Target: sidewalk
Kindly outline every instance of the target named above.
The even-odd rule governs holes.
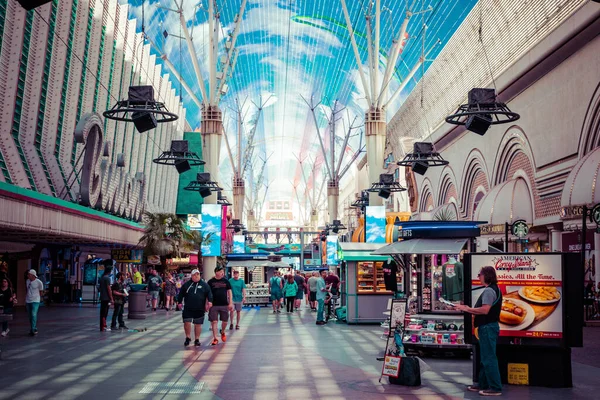
[[[269,309],[244,309],[240,331],[232,331],[226,344],[209,347],[208,321],[204,325],[201,348],[184,348],[181,313],[160,311],[150,314],[147,320],[126,320],[130,328],[148,327],[148,332],[98,332],[98,309],[86,307],[45,307],[40,310],[39,336],[27,337],[28,326],[24,310],[19,310],[8,337],[0,339],[3,350],[0,366],[0,399],[82,398],[91,399],[106,399],[179,398],[240,400],[301,399],[433,399],[481,398],[476,394],[465,393],[464,387],[471,382],[471,360],[426,358],[432,370],[423,374],[423,386],[415,389],[378,383],[381,364],[374,359],[381,354],[386,343],[379,339],[377,326],[353,326],[331,323],[323,327],[314,325],[314,314],[303,310],[300,315],[272,314]],[[585,328],[586,348],[573,350],[573,370],[575,389],[553,389],[506,386],[504,397],[514,399],[595,399],[600,391],[600,328]]]

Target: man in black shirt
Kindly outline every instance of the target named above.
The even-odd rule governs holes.
[[[208,285],[211,290],[213,298],[213,304],[209,311],[209,320],[211,323],[213,334],[213,340],[211,344],[213,346],[218,344],[217,333],[217,323],[220,317],[221,323],[221,338],[222,342],[226,342],[226,328],[229,317],[229,312],[233,310],[232,295],[231,284],[224,276],[224,268],[218,265],[215,269],[215,277],[208,281]]]
[[[119,329],[128,329],[124,322],[123,318],[124,306],[127,295],[125,288],[125,274],[120,272],[116,274],[116,280],[111,289],[114,301],[114,308],[112,317],[111,330],[117,330],[117,319],[119,324]]]
[[[101,303],[100,316],[100,331],[102,332],[110,329],[107,328],[107,322],[106,322],[110,306],[110,303],[113,303],[113,296],[111,288],[111,281],[110,276],[112,272],[113,267],[113,263],[111,259],[102,261],[105,267],[103,276],[100,279],[100,299]]]
[[[191,280],[188,281],[181,287],[177,300],[180,307],[183,302],[184,306],[182,313],[182,317],[184,324],[184,329],[186,338],[183,346],[189,346],[191,339],[191,325],[194,324],[195,338],[194,346],[200,346],[199,340],[205,312],[211,308],[213,297],[210,288],[204,280],[201,280],[199,269],[193,269],[191,276]]]

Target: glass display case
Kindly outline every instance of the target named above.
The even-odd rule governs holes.
[[[384,262],[363,261],[365,262],[357,262],[357,294],[392,294],[391,291],[386,290],[384,278]],[[399,291],[403,291],[404,288],[403,283],[404,273],[400,268],[396,275],[397,286]]]
[[[408,346],[413,345],[434,347],[441,348],[456,348],[461,349],[471,347],[465,343],[464,334],[464,320],[462,315],[443,315],[417,314],[411,316],[404,330],[403,343]]]
[[[463,269],[462,263],[457,260],[459,256],[447,255],[419,255],[417,262],[421,268],[416,267],[420,278],[421,312],[435,312],[450,313],[455,312],[452,307],[444,304],[441,300],[441,297],[449,301],[462,303],[463,295],[462,291]]]

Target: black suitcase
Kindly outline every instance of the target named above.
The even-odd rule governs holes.
[[[400,365],[400,370],[398,378],[389,377],[390,384],[400,385],[407,386],[421,386],[421,381],[419,360],[415,357],[402,357]]]

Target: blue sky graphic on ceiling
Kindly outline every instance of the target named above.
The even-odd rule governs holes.
[[[335,100],[346,109],[344,124],[339,123],[334,135],[342,137],[350,122],[355,116],[362,122],[366,103],[340,2],[336,0],[248,0],[236,46],[239,53],[228,91],[221,101],[226,131],[234,154],[236,146],[236,99],[243,105],[243,131],[242,148],[247,145],[246,139],[254,124],[258,124],[254,142],[254,155],[268,160],[264,179],[289,197],[292,184],[299,182],[300,171],[296,157],[313,160],[322,158],[310,109],[300,96],[322,102],[316,111],[322,134],[328,136],[327,117]],[[416,10],[432,7],[432,12],[412,17],[407,30],[408,41],[398,62],[390,88],[393,92],[419,59],[422,47],[429,50],[439,38],[441,42],[429,56],[434,59],[475,4],[477,0],[408,0]],[[145,32],[157,46],[151,51],[158,56],[163,52],[200,99],[200,89],[186,43],[176,36],[182,36],[178,14],[165,8],[178,8],[173,0],[149,0],[144,5]],[[208,78],[208,13],[195,5],[207,6],[207,0],[183,0],[183,12],[204,77]],[[397,35],[405,15],[407,0],[382,0],[380,70],[383,74],[393,37]],[[367,61],[366,26],[363,14],[369,2],[365,0],[346,0],[364,65]],[[221,16],[220,37],[220,53],[225,51],[224,39],[232,28],[242,0],[217,0],[217,6]],[[193,129],[200,127],[200,109],[184,89],[182,96],[187,110],[186,119]],[[427,62],[392,105],[388,107],[388,120],[392,117],[428,66]],[[142,8],[140,0],[128,0],[130,17],[137,18],[138,31],[141,30]],[[221,180],[227,189],[231,167],[224,147],[221,158]],[[346,153],[351,153],[358,147],[359,139],[357,135],[350,140]],[[254,168],[250,169],[248,178],[258,176],[260,159],[256,158]],[[262,102],[267,102],[258,121],[256,106]],[[181,90],[179,82],[173,81],[178,94]],[[423,43],[423,24],[427,27]]]

